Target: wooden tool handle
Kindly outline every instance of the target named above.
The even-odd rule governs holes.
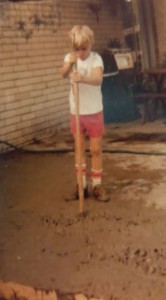
[[[84,205],[84,200],[83,183],[82,166],[82,160],[81,145],[80,130],[80,126],[79,109],[79,88],[78,83],[74,83],[73,86],[74,91],[75,107],[76,125],[76,140],[78,155],[78,177],[79,195],[79,203],[80,213],[83,213]]]

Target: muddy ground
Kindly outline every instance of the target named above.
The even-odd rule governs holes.
[[[129,300],[166,300],[166,294],[166,171],[165,124],[156,124],[150,127],[137,124],[132,127],[128,125],[107,127],[104,145],[104,184],[111,196],[111,201],[105,204],[96,202],[91,196],[86,202],[84,207],[88,215],[84,218],[79,216],[79,202],[64,202],[65,195],[71,190],[75,183],[74,168],[74,156],[72,151],[64,154],[50,153],[21,153],[16,151],[7,155],[1,156],[0,163],[0,273],[0,281],[11,281],[32,286],[36,288],[53,289],[69,293],[81,292],[87,295],[104,299]],[[56,135],[37,145],[38,149],[50,150],[54,148],[71,149],[72,143],[69,135]],[[88,166],[90,163],[90,157],[88,152]]]

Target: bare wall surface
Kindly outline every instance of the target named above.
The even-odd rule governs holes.
[[[68,126],[69,114],[68,100],[69,86],[68,80],[61,79],[60,70],[65,53],[70,50],[67,40],[67,33],[74,24],[78,23],[90,25],[95,32],[96,40],[96,49],[100,51],[105,46],[106,40],[112,37],[122,37],[122,25],[118,9],[112,12],[105,1],[97,17],[95,13],[87,7],[87,1],[73,0],[67,0],[61,1],[56,0],[52,1],[41,1],[10,3],[8,2],[0,4],[0,138],[8,141],[12,141],[18,144],[26,142],[34,137],[42,130],[48,130]]]

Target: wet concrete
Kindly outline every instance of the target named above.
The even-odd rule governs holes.
[[[104,184],[111,196],[111,201],[105,204],[96,202],[92,196],[85,202],[85,208],[88,212],[87,216],[82,219],[79,215],[79,202],[64,202],[65,195],[71,190],[75,183],[74,170],[74,156],[72,152],[64,154],[48,153],[32,154],[15,152],[8,155],[2,156],[0,160],[0,194],[1,198],[0,221],[0,279],[4,281],[12,281],[44,289],[55,289],[65,293],[74,293],[81,292],[86,295],[105,299],[134,300],[164,300],[166,293],[166,269],[165,265],[166,253],[166,203],[165,196],[166,176],[165,172],[166,166],[166,156],[108,153],[104,153]],[[165,152],[165,144],[160,141],[150,143],[146,141],[140,142],[126,141],[111,143],[111,149],[122,149],[143,150]],[[103,146],[108,149],[110,142]],[[91,161],[88,154],[88,166]],[[108,135],[105,140],[111,141]]]

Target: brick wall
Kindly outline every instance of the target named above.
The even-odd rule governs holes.
[[[166,1],[164,0],[157,0],[159,1],[153,0],[154,12],[155,21],[156,25],[156,43],[158,59],[158,63],[162,65],[163,63],[164,61],[166,65],[166,29],[165,31],[166,25]]]
[[[62,79],[60,73],[60,69],[62,65],[64,54],[70,50],[66,36],[71,27],[77,23],[90,25],[95,32],[96,42],[96,50],[101,51],[105,44],[107,39],[115,37],[122,37],[122,27],[120,15],[117,11],[112,13],[106,2],[100,13],[98,23],[96,16],[87,6],[87,1],[77,0],[48,0],[46,1],[17,2],[19,3],[4,2],[0,4],[0,139],[9,141],[18,144],[25,143],[38,135],[41,131],[50,129],[55,130],[60,127],[69,126],[69,107],[68,100],[69,86],[68,79]]]

